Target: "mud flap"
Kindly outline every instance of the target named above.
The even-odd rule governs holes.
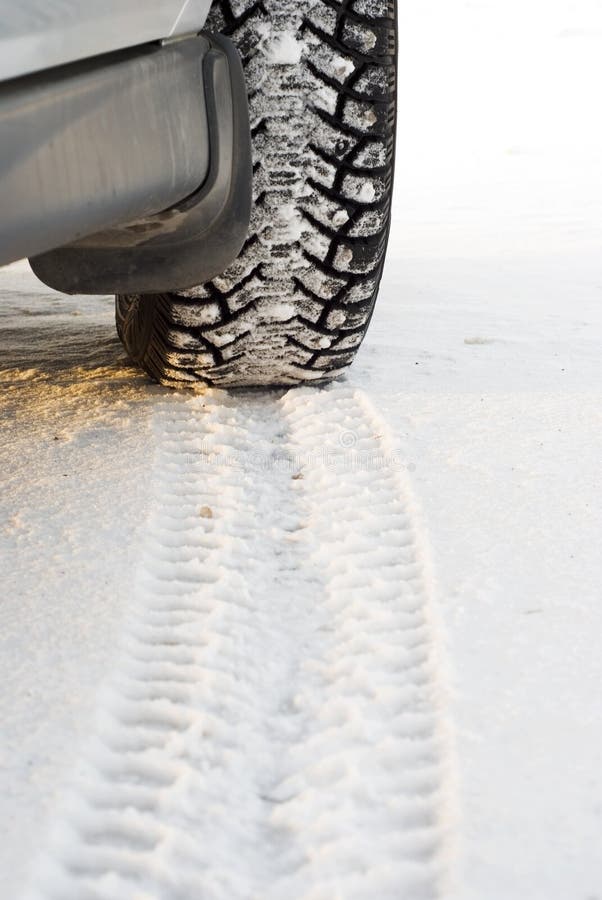
[[[239,253],[247,236],[251,211],[252,169],[250,129],[245,80],[239,55],[232,42],[223,36],[202,33],[211,46],[203,60],[203,83],[197,87],[204,92],[208,124],[210,156],[207,177],[197,190],[164,211],[120,225],[34,257],[30,261],[33,271],[44,283],[61,292],[86,294],[111,293],[123,294],[156,293],[183,290],[202,283],[223,272]]]

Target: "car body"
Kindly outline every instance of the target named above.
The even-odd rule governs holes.
[[[8,0],[0,0],[0,18],[2,22],[0,37],[0,82],[53,67],[162,39],[168,39],[198,32],[203,28],[212,0],[78,0],[23,0],[19,4]]]

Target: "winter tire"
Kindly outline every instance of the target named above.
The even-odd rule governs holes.
[[[369,325],[381,278],[389,228],[394,160],[396,72],[396,5],[394,0],[215,0],[206,28],[229,35],[242,56],[249,95],[254,159],[254,205],[249,236],[239,258],[220,277],[182,294],[120,295],[116,300],[117,330],[128,352],[156,381],[173,386],[198,383],[211,386],[287,385],[330,380],[343,372],[352,361]]]

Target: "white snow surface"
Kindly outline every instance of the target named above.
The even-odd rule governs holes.
[[[459,900],[593,900],[601,895],[602,784],[600,486],[602,415],[602,135],[598,110],[602,56],[602,14],[594,0],[458,3],[426,0],[401,9],[400,137],[395,222],[381,295],[368,339],[347,379],[326,389],[185,395],[154,387],[127,364],[114,334],[111,298],[63,298],[36,282],[23,262],[0,271],[2,349],[0,545],[1,601],[0,896],[9,900],[249,898],[437,898]]]

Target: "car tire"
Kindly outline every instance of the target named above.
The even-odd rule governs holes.
[[[392,0],[215,0],[206,28],[224,33],[235,42],[243,60],[249,97],[254,162],[253,209],[249,236],[237,260],[222,275],[205,284],[182,293],[117,296],[116,311],[118,333],[128,353],[154,379],[163,384],[231,387],[325,382],[341,374],[351,364],[370,323],[381,277],[389,232],[394,163],[396,96],[396,3]]]

